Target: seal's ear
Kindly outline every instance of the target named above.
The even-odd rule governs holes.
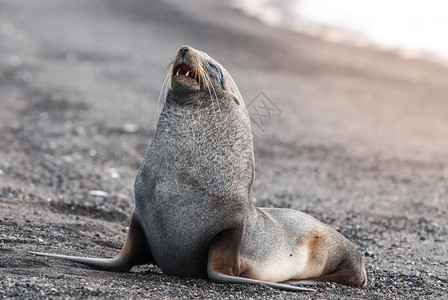
[[[238,100],[237,96],[230,92],[229,93],[231,96],[234,102],[238,105],[240,105],[240,101]]]

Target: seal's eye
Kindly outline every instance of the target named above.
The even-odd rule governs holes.
[[[218,68],[214,65],[210,63],[209,62],[209,66],[212,72],[218,73]]]
[[[210,63],[208,63],[208,68],[209,74],[216,82],[222,86],[223,86],[223,80],[222,75],[219,69],[214,65]]]

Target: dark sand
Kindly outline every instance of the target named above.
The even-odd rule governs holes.
[[[0,7],[0,298],[136,298],[169,299],[173,298],[240,299],[345,299],[349,298],[392,299],[448,299],[447,267],[448,259],[448,69],[428,62],[405,60],[394,54],[333,44],[285,30],[269,28],[258,21],[219,4],[199,4],[195,1],[188,5],[150,1],[43,1],[2,0]],[[94,256],[114,256],[121,248],[132,207],[132,186],[140,161],[156,127],[158,95],[167,63],[182,43],[204,50],[223,64],[235,79],[248,104],[262,91],[278,109],[259,129],[254,126],[256,169],[253,198],[260,206],[289,207],[307,212],[340,231],[357,245],[365,256],[369,282],[365,289],[354,289],[338,285],[322,284],[317,294],[285,292],[269,288],[244,285],[220,285],[204,280],[166,276],[153,266],[136,267],[131,273],[114,273],[98,271],[72,263],[28,255],[27,251],[47,251]],[[249,109],[263,111],[262,102],[258,97]],[[93,189],[108,192],[106,197],[88,195]]]

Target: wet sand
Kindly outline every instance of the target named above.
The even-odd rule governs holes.
[[[447,210],[448,204],[448,68],[420,60],[406,60],[394,54],[331,43],[283,29],[269,28],[260,22],[222,4],[195,1],[187,6],[173,1],[55,1],[8,1],[0,2],[0,296],[7,298],[60,298],[75,297],[175,299],[179,298],[232,299],[281,299],[414,298],[437,299],[448,298],[446,271],[448,256]],[[155,266],[142,266],[129,273],[100,272],[72,263],[27,255],[27,251],[46,251],[94,256],[114,256],[122,246],[132,206],[132,188],[137,169],[156,126],[158,96],[168,62],[183,43],[203,50],[222,63],[232,75],[252,113],[255,142],[256,176],[252,195],[258,206],[288,207],[304,211],[335,228],[354,242],[365,255],[369,283],[365,289],[353,289],[338,285],[322,284],[317,294],[301,294],[245,285],[217,285],[207,281],[163,275]],[[107,192],[107,197],[88,195],[94,190]]]

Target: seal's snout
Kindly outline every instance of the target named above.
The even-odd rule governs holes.
[[[184,58],[186,54],[191,48],[188,46],[182,46],[179,50],[178,52],[182,58]]]
[[[200,87],[200,80],[203,76],[203,72],[201,67],[200,58],[197,51],[193,48],[184,44],[177,52],[177,54],[172,66],[171,71],[172,86],[179,84],[185,86],[193,87],[196,89]]]

